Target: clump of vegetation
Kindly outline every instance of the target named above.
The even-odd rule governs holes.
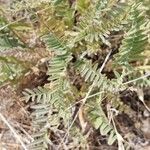
[[[10,82],[18,88],[23,88],[23,93],[27,103],[33,102],[31,108],[32,112],[31,116],[34,130],[33,136],[34,140],[29,145],[29,149],[37,150],[52,149],[94,149],[107,141],[108,145],[117,145],[118,149],[121,150],[132,147],[129,142],[128,138],[123,136],[118,125],[116,123],[116,117],[122,113],[129,113],[130,107],[121,100],[121,93],[129,89],[137,92],[139,98],[148,111],[150,110],[139,93],[145,88],[150,85],[149,74],[150,76],[149,55],[150,57],[149,48],[149,28],[150,26],[148,12],[148,1],[130,0],[126,1],[108,0],[55,0],[25,1],[12,1],[11,7],[4,8],[0,8],[0,67],[0,84],[2,85],[7,82]],[[38,83],[31,86],[23,86],[25,78],[29,71],[33,73]],[[14,52],[17,48],[23,57]],[[100,142],[100,135],[105,139]],[[9,55],[10,48],[13,53],[13,55]],[[28,80],[26,84],[30,84]]]

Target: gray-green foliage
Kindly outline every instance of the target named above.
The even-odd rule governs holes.
[[[34,100],[39,103],[51,105],[50,106],[49,110],[56,109],[57,111],[55,117],[50,113],[46,116],[50,119],[46,119],[45,116],[40,118],[42,120],[43,119],[48,124],[49,124],[48,128],[52,130],[58,130],[50,127],[55,122],[55,127],[60,123],[59,119],[62,118],[66,128],[68,128],[70,124],[68,124],[71,120],[71,111],[69,107],[74,105],[78,96],[76,97],[78,90],[74,91],[70,82],[68,74],[68,66],[71,62],[72,56],[77,50],[77,59],[74,67],[80,74],[84,79],[84,85],[87,86],[87,90],[80,91],[86,93],[91,86],[94,85],[89,95],[86,100],[86,105],[84,106],[85,112],[89,119],[95,129],[99,129],[102,135],[108,136],[108,144],[113,144],[117,139],[116,133],[111,122],[107,117],[102,107],[103,98],[109,93],[116,95],[120,91],[126,89],[128,86],[124,82],[125,77],[128,75],[128,71],[132,69],[129,67],[133,65],[130,62],[134,60],[138,60],[147,45],[148,40],[147,33],[148,32],[147,27],[148,19],[145,20],[144,11],[140,10],[142,3],[128,2],[130,3],[120,3],[113,1],[92,1],[90,5],[82,9],[82,5],[75,7],[82,12],[77,23],[75,27],[73,27],[74,31],[68,31],[68,34],[62,33],[60,37],[54,32],[44,36],[44,41],[47,46],[48,50],[52,51],[54,54],[49,63],[48,73],[50,82],[49,85],[50,87],[46,93],[40,88],[36,89],[32,91],[26,91],[25,95],[29,101],[30,97],[33,101]],[[117,76],[113,79],[108,79],[106,74],[104,74],[99,71],[99,67],[97,63],[94,64],[88,60],[84,58],[85,52],[81,50],[78,54],[78,50],[80,46],[85,45],[83,50],[86,50],[86,46],[90,43],[100,42],[99,46],[106,44],[111,50],[111,44],[109,41],[109,37],[112,31],[123,31],[124,35],[119,51],[115,56],[114,64],[116,63],[123,67],[123,71],[119,73],[116,71],[113,73]],[[47,113],[47,109],[41,110],[41,108],[35,110],[35,113]],[[90,105],[93,100],[92,108],[87,105]],[[82,98],[86,95],[82,93]],[[78,6],[82,3],[77,3]],[[45,135],[46,134],[42,135],[44,139]],[[118,105],[114,108],[117,109]],[[113,104],[113,98],[112,100],[112,106]],[[35,142],[34,145],[38,145]],[[35,121],[38,123],[40,121]],[[70,93],[71,97],[69,95]]]
[[[134,61],[138,61],[142,64],[146,64],[143,59],[144,55],[143,54],[148,47],[148,37],[149,27],[148,29],[149,20],[146,9],[141,9],[141,7],[145,8],[142,2],[135,1],[129,1],[124,3],[113,0],[96,0],[88,1],[78,0],[71,4],[66,1],[57,0],[55,1],[42,2],[36,5],[35,9],[38,9],[38,5],[43,7],[46,6],[45,14],[34,17],[44,17],[40,20],[41,29],[40,27],[39,35],[44,43],[48,52],[50,52],[47,75],[49,76],[49,83],[42,87],[38,87],[32,90],[26,89],[23,93],[28,103],[31,100],[36,104],[31,107],[33,110],[32,116],[33,120],[33,126],[35,130],[35,134],[33,135],[34,141],[29,145],[30,149],[36,150],[47,149],[57,146],[59,147],[64,143],[69,146],[70,143],[78,143],[77,137],[80,134],[79,143],[84,143],[81,148],[86,145],[86,136],[82,136],[77,126],[75,125],[74,120],[76,116],[74,116],[73,108],[78,104],[82,105],[84,114],[92,128],[99,130],[101,135],[107,136],[108,144],[112,145],[117,139],[116,131],[112,122],[112,118],[110,119],[103,104],[106,100],[110,106],[110,108],[120,111],[123,107],[119,98],[119,91],[125,90],[128,86],[125,79],[133,77],[136,78],[143,75],[147,71],[145,67],[142,71],[137,68],[134,68]],[[114,50],[113,44],[111,41],[111,36],[115,33],[116,38],[120,32],[122,36],[121,42],[114,55],[112,54],[108,60],[111,64],[111,66],[105,64],[103,71],[101,68],[103,62],[99,62],[99,58],[95,61],[87,59],[86,55],[96,54],[100,51],[100,56],[104,61],[109,51]],[[61,135],[61,141],[55,143],[50,137],[51,132]],[[110,70],[115,77],[109,78],[107,74],[107,69]],[[62,131],[58,130],[60,125],[64,125]],[[148,85],[148,82],[143,82],[142,86]],[[139,86],[138,81],[135,85]],[[9,37],[6,41],[10,41]],[[109,102],[105,99],[109,98]]]

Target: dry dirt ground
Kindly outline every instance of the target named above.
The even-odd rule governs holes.
[[[0,87],[0,114],[4,117],[3,120],[0,117],[0,150],[23,150],[22,146],[19,141],[18,138],[20,138],[23,143],[28,144],[32,139],[31,135],[33,131],[32,131],[30,115],[30,104],[26,104],[23,100],[21,93],[22,90],[27,87],[30,88],[34,88],[31,86],[35,86],[39,85],[39,80],[40,82],[44,80],[42,77],[37,77],[35,78],[34,74],[31,71],[29,74],[29,78],[26,78],[22,80],[25,81],[20,88],[20,89],[17,90],[8,84],[5,85]],[[121,130],[120,132],[124,135],[129,139],[131,144],[134,145],[134,149],[137,150],[150,150],[150,114],[139,100],[137,95],[133,92],[129,91],[124,91],[126,92],[121,93],[122,101],[126,104],[131,108],[129,113],[118,115],[116,122],[118,122],[118,124],[117,124]],[[144,92],[144,98],[146,103],[150,108],[150,89],[145,89]],[[19,52],[19,51],[16,50],[11,52],[3,54],[4,55],[16,55],[19,57],[21,56]],[[28,84],[28,85],[25,83],[30,83],[33,77],[34,78],[37,80],[32,84]],[[11,0],[0,0],[0,4],[3,3],[9,2]],[[110,150],[110,149],[109,145],[106,149],[106,150]],[[27,60],[29,57],[29,55],[24,54],[27,56]],[[99,150],[103,149],[100,146]],[[2,54],[2,53],[0,53],[1,56]]]
[[[30,124],[29,115],[25,109],[26,109],[26,107],[20,100],[16,93],[11,86],[7,85],[5,86],[0,88],[0,112],[5,118],[11,127],[13,128],[17,135],[19,135],[22,140],[27,143],[29,142],[30,135],[29,134],[31,133],[27,133],[30,129]],[[17,140],[13,133],[10,129],[4,122],[5,121],[0,120],[0,149],[3,150],[19,150],[21,149],[20,145]]]

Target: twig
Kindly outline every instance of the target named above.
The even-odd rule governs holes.
[[[6,146],[6,145],[12,148],[12,147],[19,148],[21,146],[16,143],[8,143],[2,142],[1,145],[4,146],[2,145]],[[2,150],[3,150],[3,149],[2,148]]]
[[[28,140],[29,138],[31,142],[32,141],[34,140],[22,126],[21,127],[22,123],[21,125],[17,122],[15,122],[14,125],[15,126],[19,128],[28,138]],[[30,141],[28,141],[28,142],[29,142]]]
[[[146,78],[150,76],[150,73],[147,74],[142,76],[138,78],[128,81],[122,84],[124,84],[125,85],[139,80]]]
[[[24,150],[28,150],[23,142],[20,137],[16,132],[15,130],[6,119],[0,112],[0,118],[8,127],[14,135],[18,141],[19,141],[21,145],[24,149]]]
[[[145,102],[146,101],[142,101],[143,104],[149,113],[150,113],[150,109]]]
[[[111,114],[111,118],[114,128],[117,138],[118,142],[118,150],[125,150],[123,142],[124,142],[124,140],[122,136],[121,136],[117,130],[113,116],[112,111]]]
[[[99,71],[99,73],[101,73],[105,66],[112,52],[112,50],[110,50],[110,51],[107,55]]]

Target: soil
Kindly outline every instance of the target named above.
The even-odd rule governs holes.
[[[22,96],[22,91],[26,88],[32,89],[37,86],[45,84],[47,81],[47,77],[45,73],[44,69],[37,74],[34,70],[29,70],[27,74],[21,78],[20,83],[16,88],[12,87],[10,84],[6,84],[0,87],[0,112],[6,119],[8,123],[12,126],[14,130],[24,143],[27,144],[32,140],[31,133],[32,135],[33,130],[31,126],[31,120],[30,116],[31,112],[30,107],[31,103],[25,103],[25,102]],[[116,116],[115,121],[117,126],[119,130],[118,132],[132,145],[134,150],[150,150],[150,114],[143,104],[140,100],[136,92],[129,90],[120,92],[120,97],[122,101],[128,108],[126,111]],[[22,147],[14,135],[11,131],[1,119],[0,122],[0,150],[21,150]],[[21,59],[25,59],[29,60],[30,59],[38,64],[38,60],[41,58],[40,53],[35,56],[35,54],[31,55],[24,52],[24,55],[17,50],[9,51],[9,52],[5,51],[5,53],[0,53],[0,55],[11,55],[15,56]],[[116,150],[118,145],[109,146],[103,141],[103,137],[98,134],[94,134],[93,139],[100,139],[101,143],[105,143],[99,146],[92,149],[107,150]],[[143,89],[144,93],[144,99],[146,104],[150,109],[150,89],[148,88]],[[10,0],[0,0],[0,3],[8,3]]]

